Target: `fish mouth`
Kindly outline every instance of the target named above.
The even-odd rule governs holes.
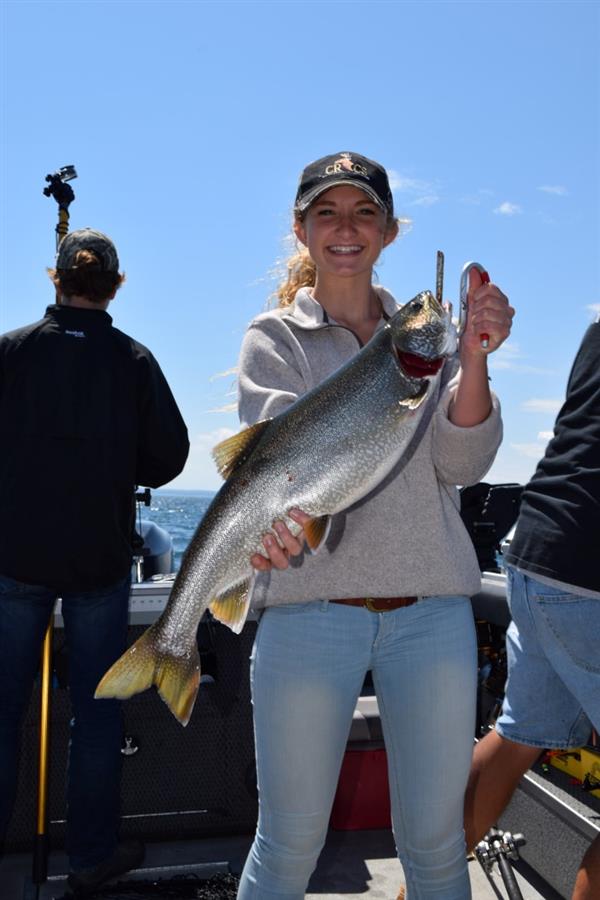
[[[444,357],[440,357],[435,359],[426,359],[418,355],[404,351],[397,350],[397,357],[400,365],[405,374],[412,378],[421,378],[434,375],[439,371],[444,362]]]

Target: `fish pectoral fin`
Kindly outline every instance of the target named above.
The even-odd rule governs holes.
[[[171,654],[158,650],[158,623],[155,623],[121,656],[105,674],[97,686],[94,697],[98,699],[107,698],[126,699],[155,685],[161,697],[181,724],[187,725],[194,705],[200,681],[200,660],[195,642],[186,654],[180,655]]]
[[[415,409],[419,407],[427,394],[428,388],[428,383],[426,381],[416,395],[399,400],[399,405],[411,409]]]
[[[231,586],[212,600],[208,607],[215,618],[227,626],[236,634],[240,633],[246,620],[250,604],[251,594],[255,576],[250,577]]]
[[[224,479],[228,479],[250,455],[271,420],[267,419],[257,423],[244,429],[216,445],[211,452],[219,472]]]
[[[322,547],[326,540],[329,533],[331,522],[331,516],[327,515],[323,515],[312,519],[302,527],[305,534],[308,546],[314,555]]]

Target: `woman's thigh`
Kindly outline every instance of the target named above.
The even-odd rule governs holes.
[[[394,825],[399,851],[404,847],[427,850],[440,846],[440,842],[462,839],[463,797],[471,760],[475,723],[476,683],[476,640],[470,600],[462,597],[425,598],[414,606],[381,616],[395,615],[400,623],[396,631],[391,620],[387,623],[389,631],[376,648],[373,672],[387,751]]]
[[[268,608],[262,615],[252,656],[252,689],[255,725],[258,779],[261,803],[261,822],[269,815],[328,817],[351,724],[354,708],[369,665],[370,640],[364,617],[351,614],[363,611],[318,601],[310,603]]]

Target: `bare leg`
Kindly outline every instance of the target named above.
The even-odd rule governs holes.
[[[507,805],[520,779],[536,760],[542,751],[538,748],[509,741],[501,737],[497,732],[493,731],[480,740],[475,748],[465,799],[465,809],[464,818],[467,849],[470,851],[495,823]],[[581,900],[587,900],[586,894],[581,894]]]
[[[596,900],[600,895],[600,837],[596,837],[588,849],[583,858],[576,880],[574,890],[572,896],[572,900]]]

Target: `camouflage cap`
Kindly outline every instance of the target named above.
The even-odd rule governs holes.
[[[74,262],[77,252],[81,250],[89,250],[95,253],[100,261],[103,271],[112,272],[119,272],[119,262],[116,249],[112,241],[104,234],[90,228],[86,228],[74,231],[67,234],[60,244],[56,260],[56,269],[70,269],[75,268]]]

